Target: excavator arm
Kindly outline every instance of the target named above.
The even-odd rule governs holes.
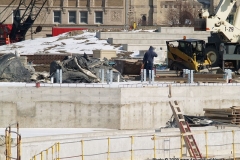
[[[206,16],[202,18],[206,18],[206,31],[211,31],[215,33],[219,33],[219,37],[221,38],[223,42],[238,42],[239,40],[240,33],[240,29],[235,26],[231,24],[227,21],[227,18],[231,12],[234,5],[235,5],[236,1],[237,0],[221,0],[216,10],[215,15],[211,16]],[[199,11],[201,12],[200,15],[209,15],[208,11],[204,10]],[[237,16],[238,12],[236,12],[235,16]]]

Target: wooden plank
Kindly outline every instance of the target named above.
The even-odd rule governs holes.
[[[203,108],[203,111],[232,111],[232,109],[228,108],[217,108],[219,109],[213,108]]]
[[[195,77],[194,82],[199,82],[212,83],[226,83],[226,80],[222,79],[210,79],[206,78],[196,79]]]
[[[240,106],[233,106],[229,108],[240,110]]]
[[[194,74],[194,78],[213,78],[218,79],[216,78],[223,79],[224,78],[224,74]],[[186,77],[188,76],[187,74]]]
[[[233,109],[227,108],[218,108],[220,109],[212,108],[203,108],[203,111],[207,111],[220,112],[228,112],[232,113],[233,111]]]
[[[234,123],[236,121],[228,120],[218,119],[212,118],[213,121],[223,122],[228,123]]]
[[[234,115],[232,115],[220,114],[215,113],[217,114],[213,113],[209,112],[211,113],[207,112],[203,114],[205,115],[203,116],[210,117],[230,117],[234,118],[238,116]]]
[[[214,114],[227,115],[232,115],[236,116],[240,115],[240,112],[233,112],[235,111],[231,112],[225,112],[221,111],[223,112],[218,111],[220,112],[216,111],[215,112],[213,111],[206,111],[204,112],[210,114]]]

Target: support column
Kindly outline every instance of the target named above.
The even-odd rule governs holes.
[[[125,0],[125,27],[128,27],[129,23],[128,25],[128,18],[129,4],[129,0]]]
[[[66,8],[68,5],[68,0],[61,0],[61,4],[60,4],[63,14],[67,13],[66,12]]]

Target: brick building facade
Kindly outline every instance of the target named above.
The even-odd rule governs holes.
[[[74,26],[75,25],[81,25],[85,26],[90,25],[96,25],[100,24],[107,25],[123,25],[125,22],[125,0],[48,0],[37,19],[36,18],[35,24],[61,24]],[[6,19],[5,23],[10,24],[13,22],[13,17],[14,16],[10,15],[17,6],[19,4],[19,0],[15,0],[16,2],[9,7],[0,15],[2,19]],[[3,11],[10,2],[9,0],[0,0],[0,11]],[[24,10],[20,11],[24,13]],[[25,0],[28,1],[30,0]],[[40,0],[43,1],[45,0]]]
[[[42,11],[38,17],[35,22],[36,26],[38,24],[49,26],[57,25],[61,26],[96,26],[101,25],[122,26],[126,24],[132,25],[134,21],[139,25],[169,25],[169,15],[173,15],[171,11],[177,10],[177,6],[176,3],[183,2],[183,3],[187,2],[192,12],[196,13],[198,9],[203,7],[208,8],[213,11],[215,7],[219,2],[221,0],[48,0]],[[3,20],[5,24],[12,24],[13,20],[13,12],[17,7],[20,0],[15,0],[13,4],[8,7],[6,7],[10,4],[10,0],[0,0],[0,15],[1,23]],[[206,5],[201,4],[197,1],[205,1]],[[188,15],[189,10],[187,7],[185,15]],[[21,15],[24,11],[24,7],[21,7],[22,11]],[[26,0],[27,3],[31,0]],[[211,6],[212,3],[215,6]],[[45,1],[43,0],[37,0],[40,1]]]

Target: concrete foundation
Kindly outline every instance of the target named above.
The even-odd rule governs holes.
[[[108,43],[113,44],[120,44],[123,46],[123,50],[129,51],[148,50],[149,46],[153,46],[156,48],[162,48],[163,50],[167,50],[166,43],[166,41],[173,40],[182,39],[184,35],[188,38],[197,39],[201,39],[207,41],[209,36],[210,36],[210,32],[206,31],[194,31],[194,27],[160,27],[157,32],[145,32],[147,31],[141,32],[98,32],[96,33],[96,37],[100,39],[107,39]]]
[[[116,50],[93,50],[93,58],[97,58],[101,59],[101,60],[105,58],[109,59],[117,57],[116,52]]]
[[[165,84],[161,83],[147,86],[140,82],[126,84],[114,83],[112,85],[94,84],[83,84],[79,85],[73,84],[43,84],[37,89],[34,84],[11,84],[11,88],[4,84],[0,88],[0,127],[5,127],[12,123],[19,122],[23,128],[86,128],[101,128],[124,129],[153,129],[161,126],[165,126],[166,122],[170,119],[172,112],[169,105],[169,101],[177,100],[184,114],[189,115],[204,115],[203,108],[228,108],[234,105],[239,107],[240,101],[239,97],[240,93],[240,86],[231,84],[211,84],[207,86],[195,86],[183,84],[182,86],[172,86],[171,89]]]

